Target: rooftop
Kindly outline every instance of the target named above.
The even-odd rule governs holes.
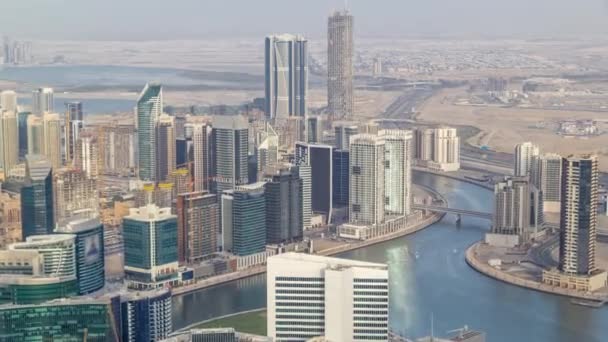
[[[331,257],[327,257],[303,253],[288,252],[288,253],[279,254],[271,257],[267,260],[271,261],[275,260],[294,261],[303,262],[324,264],[330,267],[361,267],[365,268],[388,269],[386,264],[366,262],[354,260],[337,258]]]

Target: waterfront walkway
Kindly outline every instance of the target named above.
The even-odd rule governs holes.
[[[465,256],[467,264],[477,271],[489,277],[514,285],[534,290],[573,298],[603,302],[608,301],[608,295],[601,293],[589,293],[566,289],[545,284],[534,280],[521,278],[501,270],[495,268],[480,260],[479,260],[477,251],[478,247],[481,242],[477,242],[471,246],[466,251]]]

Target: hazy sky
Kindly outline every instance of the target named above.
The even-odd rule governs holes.
[[[48,39],[163,39],[207,37],[211,35],[234,36],[250,36],[278,32],[304,33],[310,36],[321,36],[325,34],[327,16],[332,8],[344,8],[344,1],[330,0],[0,0],[0,34],[7,34],[19,38]],[[356,34],[360,36],[450,34],[479,35],[546,35],[593,33],[608,33],[608,0],[350,0],[349,5],[356,19]]]

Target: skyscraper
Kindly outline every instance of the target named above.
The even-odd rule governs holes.
[[[164,341],[171,333],[173,328],[171,315],[172,311],[172,300],[171,291],[165,288],[152,291],[139,292],[130,292],[121,299],[122,325],[122,338],[120,341],[128,342],[145,341]]]
[[[270,244],[277,244],[285,242],[301,240],[303,236],[303,223],[301,215],[302,211],[302,181],[294,170],[286,169],[281,169],[275,173],[267,176],[265,187],[266,209],[266,224],[267,228],[266,241]]]
[[[54,227],[55,222],[54,215],[53,176],[51,164],[43,157],[39,155],[28,155],[26,158],[26,179],[25,184],[21,190],[22,235],[24,240],[29,236],[43,234],[50,234]]]
[[[460,167],[460,142],[456,128],[444,127],[439,127],[434,130],[434,141],[433,148],[434,146],[433,158],[435,163],[444,171],[457,171]]]
[[[526,142],[516,145],[515,150],[515,159],[514,176],[525,176],[534,177],[533,172],[539,156],[540,152],[539,147],[530,142]]]
[[[258,253],[265,251],[266,239],[266,203],[264,193],[264,181],[252,184],[239,186],[232,190],[224,191],[221,197],[222,232],[223,250],[239,256],[245,256]]]
[[[543,206],[544,210],[548,212],[560,212],[561,192],[562,162],[562,157],[557,154],[544,154],[540,156],[538,164],[538,180],[537,182],[543,194],[544,205]]]
[[[308,341],[314,337],[323,336],[328,341],[388,341],[389,303],[389,274],[386,264],[380,264],[297,253],[284,253],[268,258],[267,276],[267,332],[270,337],[278,341]]]
[[[354,50],[353,41],[353,16],[347,11],[342,12],[336,11],[328,18],[328,49],[327,47],[328,55],[328,109],[330,121],[342,119],[353,115],[354,109],[353,82],[353,54]]]
[[[63,222],[71,216],[78,213],[87,212],[97,213],[99,210],[99,196],[97,190],[97,180],[93,178],[88,177],[85,171],[78,169],[63,169],[54,173],[54,195],[55,218],[57,222]]]
[[[171,173],[176,167],[176,158],[175,129],[174,118],[166,114],[161,114],[157,120],[156,131],[156,165],[157,169],[156,174],[157,181],[166,181]]]
[[[348,206],[349,200],[349,150],[341,150],[335,149],[333,152],[333,192],[333,204],[334,208],[340,206]]]
[[[73,163],[76,168],[85,171],[87,178],[97,178],[101,172],[102,166],[100,155],[101,155],[98,137],[94,134],[90,132],[82,132],[76,141],[74,151],[75,153]]]
[[[157,181],[157,155],[156,151],[157,147],[156,142],[156,123],[163,110],[163,103],[162,88],[160,84],[150,83],[145,86],[140,95],[137,102],[137,125],[139,168],[139,179],[147,181]]]
[[[258,134],[257,140],[258,142],[256,149],[257,172],[260,178],[271,168],[277,164],[280,156],[279,149],[279,139],[278,135],[269,123],[265,123],[264,130],[256,133]]]
[[[350,145],[350,137],[355,135],[359,133],[359,128],[356,123],[343,121],[334,123],[335,139],[335,148],[342,150],[348,150]]]
[[[598,161],[597,156],[589,155],[580,157],[571,156],[563,158],[562,165],[561,213],[560,218],[560,241],[559,270],[565,273],[576,275],[590,275],[597,270],[596,263],[597,215],[596,205],[598,201],[599,179]]]
[[[43,116],[43,120],[44,154],[55,170],[59,169],[63,165],[62,150],[62,127],[59,115],[55,113],[45,113]]]
[[[112,124],[100,126],[98,138],[100,149],[100,167],[105,174],[113,175],[124,174],[129,175],[136,165],[136,152],[135,154],[136,136],[135,127],[132,125],[125,125]]]
[[[521,238],[520,242],[528,240],[530,234],[536,232],[543,222],[542,193],[531,183],[527,177],[508,177],[503,181],[495,184],[494,199],[495,212],[492,230],[495,234],[511,235],[515,235]]]
[[[349,161],[350,167],[349,217],[351,223],[363,225],[377,225],[384,222],[385,212],[385,139],[376,135],[366,134],[360,134],[351,138]]]
[[[305,126],[306,134],[306,142],[311,143],[323,143],[323,130],[322,121],[321,117],[317,116],[308,116],[306,119],[306,128]]]
[[[61,234],[74,234],[76,247],[75,251],[76,259],[76,271],[78,282],[79,294],[82,295],[94,292],[103,288],[105,284],[104,234],[104,228],[99,219],[95,218],[72,219],[58,226],[55,232]]]
[[[25,156],[28,152],[28,119],[32,112],[20,112],[18,113],[19,147],[19,159],[25,158]]]
[[[27,154],[33,155],[36,154],[41,155],[45,155],[45,145],[44,125],[41,117],[34,115],[29,115],[27,118]]]
[[[220,209],[217,195],[206,192],[191,192],[178,195],[177,200],[178,234],[178,254],[180,263],[189,263],[202,260],[207,257],[218,251],[218,240],[217,235],[220,230]]]
[[[64,104],[66,108],[64,129],[65,155],[66,164],[71,166],[76,153],[76,142],[84,126],[84,122],[83,111],[81,102],[68,102]]]
[[[33,91],[32,96],[32,113],[39,115],[48,112],[54,112],[54,93],[52,88],[40,88]]]
[[[224,190],[233,189],[235,186],[248,184],[248,161],[249,141],[248,130],[249,132],[247,117],[240,116],[214,116],[213,121],[212,137],[214,154],[214,161],[215,189],[219,195]]]
[[[332,213],[333,169],[332,163],[333,159],[332,155],[333,149],[331,146],[322,144],[312,144],[297,142],[295,149],[295,165],[309,165],[311,168],[311,207],[313,212],[325,215],[327,223],[331,222]]]
[[[268,119],[286,119],[292,116],[304,117],[307,113],[308,71],[308,42],[304,37],[287,34],[281,35],[272,35],[265,38],[265,83],[266,105],[266,115]]]
[[[380,136],[384,137],[385,145],[385,159],[384,163],[385,179],[385,210],[388,215],[406,216],[410,214],[411,200],[411,171],[412,149],[412,132],[408,130],[391,129],[380,131]]]
[[[198,192],[211,190],[212,164],[212,143],[211,139],[212,135],[212,129],[211,125],[204,123],[191,123],[192,131],[193,163],[193,175],[194,191]],[[187,146],[185,146],[187,155]]]
[[[9,171],[18,163],[19,157],[19,133],[17,117],[14,111],[3,111],[0,108],[0,169],[4,169],[5,176],[8,176]]]
[[[5,90],[1,92],[0,93],[0,110],[6,111],[10,111],[16,113],[18,112],[17,103],[17,94],[12,90]]]
[[[178,257],[177,230],[177,217],[171,214],[171,208],[160,208],[155,205],[148,205],[144,207],[130,209],[130,214],[123,219],[123,231],[125,251],[124,257],[126,278],[130,287],[140,289],[155,288],[173,284],[177,279]]]

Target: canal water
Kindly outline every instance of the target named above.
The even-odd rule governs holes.
[[[434,325],[434,333],[438,336],[446,335],[447,331],[467,326],[485,331],[489,342],[538,341],[563,342],[578,341],[593,342],[608,341],[608,308],[595,309],[574,305],[566,298],[512,286],[484,276],[471,269],[464,260],[464,252],[468,246],[480,239],[489,227],[489,222],[483,219],[463,217],[460,227],[455,224],[456,216],[446,215],[443,220],[415,234],[340,255],[341,257],[389,264],[390,277],[390,312],[391,328],[412,338],[430,334],[432,318]],[[196,322],[232,313],[264,307],[266,303],[265,275],[260,275],[173,298],[173,329],[179,329]],[[415,173],[413,182],[434,188],[445,196],[452,207],[480,211],[491,211],[492,195],[489,191],[465,182],[426,174]]]

